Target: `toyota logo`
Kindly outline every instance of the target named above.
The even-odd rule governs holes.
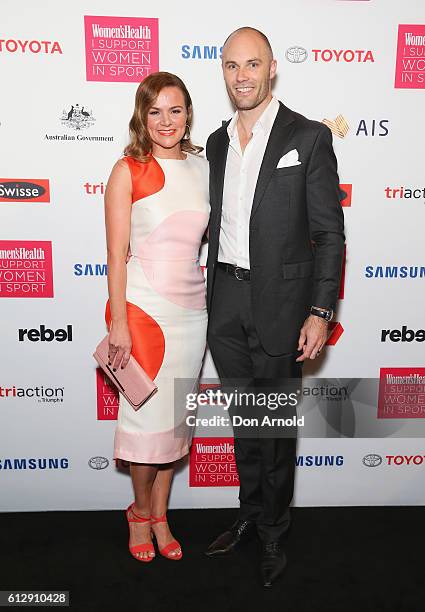
[[[362,461],[365,466],[370,467],[376,467],[382,464],[382,458],[380,455],[376,454],[369,454],[365,456],[364,456]]]
[[[99,470],[105,469],[109,465],[109,461],[107,458],[99,456],[95,456],[97,457],[92,457],[88,462],[88,464],[92,469]]]
[[[287,49],[285,53],[286,59],[292,63],[300,63],[304,62],[307,58],[308,54],[306,49],[298,46],[294,46]]]

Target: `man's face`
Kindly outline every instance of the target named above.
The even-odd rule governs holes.
[[[271,91],[271,81],[274,77],[276,72],[276,61],[272,59],[269,49],[261,37],[252,32],[241,32],[234,35],[228,40],[223,49],[222,63],[224,78],[229,96],[237,110],[250,110],[255,108],[264,101]]]

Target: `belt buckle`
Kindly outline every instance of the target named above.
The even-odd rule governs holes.
[[[241,272],[242,270],[243,269],[237,266],[234,269],[234,274],[237,280],[240,281],[244,281],[243,276],[240,277],[238,274],[240,270]]]

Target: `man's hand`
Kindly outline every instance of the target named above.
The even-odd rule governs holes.
[[[307,358],[314,359],[320,352],[327,340],[328,332],[328,324],[326,320],[320,317],[311,314],[306,320],[300,332],[298,347],[298,351],[302,350],[303,354],[295,360],[299,362],[306,360]]]

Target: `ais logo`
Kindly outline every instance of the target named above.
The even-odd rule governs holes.
[[[50,198],[49,179],[10,179],[0,178],[0,202],[50,202]]]

